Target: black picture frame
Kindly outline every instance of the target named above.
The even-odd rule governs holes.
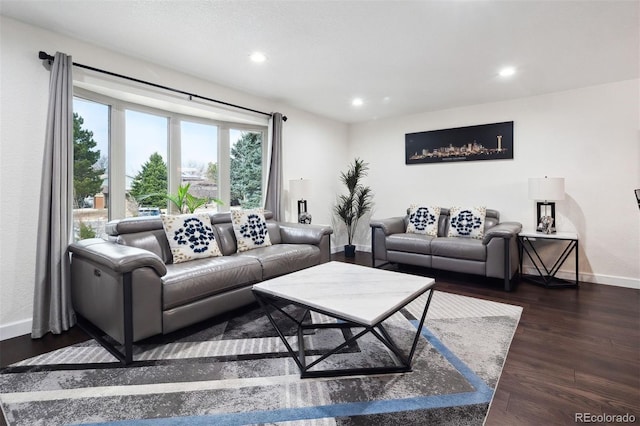
[[[513,129],[513,121],[444,129],[405,134],[405,164],[456,162],[487,160],[513,159],[514,152]]]

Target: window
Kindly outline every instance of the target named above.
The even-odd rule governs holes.
[[[230,181],[231,187],[230,194],[232,206],[238,205],[247,208],[254,208],[262,206],[263,170],[263,157],[262,132],[243,131],[232,129],[230,132],[230,141],[231,145],[230,154]]]
[[[180,185],[190,184],[189,192],[196,197],[209,201],[196,210],[209,210],[215,207],[214,199],[220,199],[218,184],[218,127],[213,125],[187,121],[181,121],[180,125],[181,152]]]
[[[167,150],[168,146],[168,118],[132,110],[125,110],[126,178],[126,187],[125,200],[127,217],[139,215],[140,211],[145,211],[149,208],[166,209],[167,201],[164,195],[168,192]]]
[[[96,237],[104,235],[104,226],[109,217],[108,204],[109,191],[107,170],[109,165],[109,128],[110,106],[77,98],[74,98],[74,164],[73,195],[73,226],[74,240]]]
[[[133,216],[157,215],[167,211],[176,212],[168,203],[164,194],[176,194],[179,186],[190,184],[190,194],[208,200],[196,210],[226,210],[235,205],[252,208],[261,206],[265,179],[266,144],[263,143],[266,126],[240,124],[184,114],[184,108],[175,107],[175,112],[136,104],[75,88],[74,112],[82,123],[76,131],[81,135],[91,134],[95,143],[85,142],[78,152],[78,160],[74,168],[74,180],[83,178],[83,171],[91,171],[94,181],[100,181],[100,186],[81,191],[74,198],[74,226],[77,239],[104,235],[104,224],[109,220]],[[221,200],[221,206],[214,199]]]

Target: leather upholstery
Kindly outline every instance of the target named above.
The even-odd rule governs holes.
[[[124,308],[122,284],[123,274],[96,262],[89,258],[75,255],[72,257],[71,278],[71,296],[73,306],[76,312],[90,321],[120,343],[124,343],[124,321],[123,316]],[[133,312],[134,325],[133,330],[134,341],[140,340],[162,332],[161,305],[161,292],[160,279],[156,271],[149,267],[140,267],[132,271],[134,284],[132,289],[133,303],[136,308]]]
[[[438,231],[437,236],[440,237],[445,237],[448,235],[449,221],[449,209],[445,208],[441,208],[441,210],[438,222]]]
[[[323,237],[332,233],[331,227],[327,226],[317,226],[312,229],[309,228],[310,225],[294,223],[288,223],[286,224],[280,224],[280,233],[283,243],[292,244],[312,244],[316,245],[320,243]]]
[[[135,247],[149,251],[155,254],[165,263],[173,263],[173,257],[169,247],[165,231],[161,229],[159,230],[153,230],[123,234],[117,236],[115,240],[117,243],[126,246]]]
[[[223,296],[221,295],[212,296],[184,305],[162,311],[162,332],[166,334],[210,318],[212,317],[212,313],[221,313],[230,311],[255,302],[255,299],[251,290],[251,286],[246,286],[233,290],[226,291]]]
[[[484,262],[486,259],[486,247],[481,240],[470,238],[444,237],[440,238],[436,238],[431,241],[431,254],[435,256],[458,259],[474,260]]]
[[[483,239],[483,244],[488,244],[491,239],[496,238],[511,238],[515,234],[517,235],[520,231],[522,227],[520,223],[514,222],[503,222],[492,227],[486,230]]]
[[[409,233],[399,233],[397,234],[393,234],[386,237],[386,246],[388,250],[424,254],[428,255],[431,254],[431,244],[434,237],[421,234]]]
[[[280,226],[277,223],[267,220],[267,229],[269,236],[270,241],[272,245],[277,245],[281,243],[282,241]]]
[[[262,279],[268,279],[310,267],[321,263],[320,249],[316,246],[303,244],[279,244],[251,250],[239,254],[239,257],[253,258],[262,266]]]
[[[432,268],[457,272],[485,276],[485,262],[461,259],[456,259],[436,256],[432,256]]]
[[[111,236],[116,236],[124,234],[129,234],[163,229],[162,220],[157,216],[139,216],[141,217],[128,218],[124,220],[118,220],[110,221],[105,227],[105,232]]]
[[[257,283],[262,280],[262,269],[258,260],[245,257],[231,256],[203,258],[182,263],[167,265],[167,274],[161,279],[163,292],[163,306],[164,310],[187,304],[196,300],[222,293],[228,290]]]
[[[253,302],[252,285],[259,281],[329,261],[331,227],[274,222],[272,212],[264,211],[272,246],[237,253],[237,246],[229,213],[212,213],[210,217],[223,256],[194,260],[174,265],[160,217],[129,218],[110,222],[107,226],[108,240],[98,239],[83,240],[69,245],[72,256],[72,271],[71,286],[73,305],[77,312],[119,342],[124,341],[123,298],[123,274],[132,273],[134,342],[161,333],[167,333]]]
[[[219,248],[224,256],[228,256],[233,254],[237,252],[237,244],[232,224],[230,222],[217,224],[213,227],[217,232]]]
[[[381,228],[385,235],[389,235],[397,233],[404,233],[406,229],[406,220],[402,217],[396,217],[392,218],[377,220],[372,219],[370,222],[370,226],[374,228]]]
[[[437,237],[406,233],[408,216],[371,220],[373,260],[401,263],[419,266],[481,275],[494,278],[505,278],[505,269],[507,272],[507,279],[513,278],[518,268],[518,259],[517,236],[523,226],[517,222],[500,222],[500,213],[492,209],[486,209],[484,236],[482,240],[474,239],[447,237],[450,212],[448,208],[441,208]],[[509,250],[509,265],[505,265],[505,247]]]
[[[387,261],[397,263],[413,265],[423,267],[432,268],[432,256],[414,253],[391,251],[386,252],[387,257]]]
[[[166,273],[166,267],[163,261],[155,254],[143,249],[116,244],[97,238],[78,241],[69,247],[70,252],[80,257],[91,260],[103,266],[108,269],[120,274],[129,272],[139,268],[147,266],[152,267],[161,276]]]

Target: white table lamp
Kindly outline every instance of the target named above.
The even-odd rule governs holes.
[[[544,178],[529,178],[529,199],[537,201],[536,210],[536,230],[541,232],[550,233],[554,233],[556,220],[555,209],[555,204],[553,201],[563,200],[565,198],[564,183],[564,178],[550,178],[545,176]]]

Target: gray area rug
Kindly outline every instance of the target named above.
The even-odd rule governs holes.
[[[482,425],[486,415],[522,311],[520,307],[435,291],[413,362],[413,371],[408,373],[301,379],[299,370],[260,308],[256,306],[170,335],[149,339],[135,346],[134,366],[123,367],[105,350],[93,341],[68,347],[21,362],[0,370],[0,406],[9,425],[105,424],[132,425],[421,425]],[[366,337],[320,363],[324,367],[375,366],[393,361],[385,347],[375,339]],[[386,327],[398,342],[409,346],[425,300],[418,299],[385,322]],[[344,337],[337,329],[322,329],[304,336],[310,360],[326,347],[338,345]],[[336,320],[314,313],[311,318],[315,324]],[[291,314],[300,308],[290,306]],[[287,340],[295,346],[295,337]]]

